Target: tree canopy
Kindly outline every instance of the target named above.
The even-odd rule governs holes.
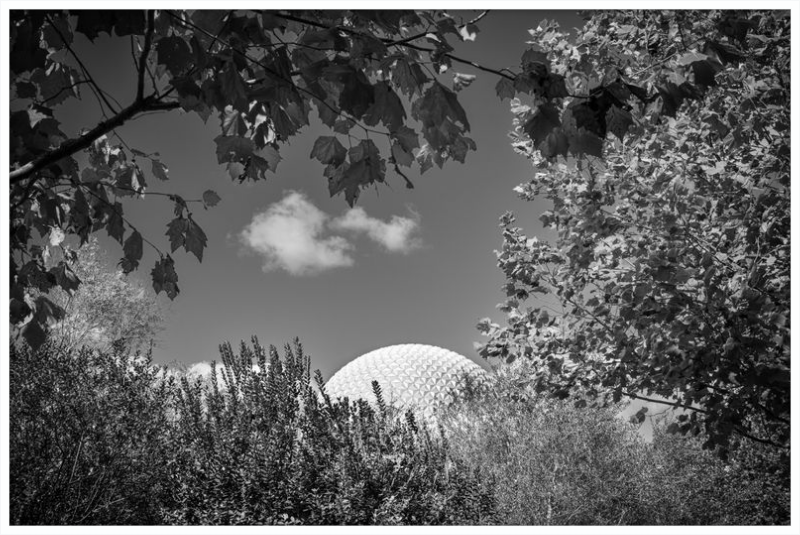
[[[490,338],[481,348],[483,356],[528,357],[540,362],[531,378],[537,389],[564,397],[578,395],[578,405],[655,394],[668,404],[687,409],[671,430],[706,434],[706,447],[726,450],[732,437],[744,436],[788,448],[790,383],[790,159],[789,14],[772,12],[726,14],[725,12],[611,12],[594,15],[572,46],[554,29],[542,29],[534,36],[558,67],[574,73],[588,57],[613,57],[627,69],[631,85],[655,89],[661,97],[658,107],[635,101],[624,114],[609,107],[605,122],[591,123],[598,133],[627,126],[603,148],[603,158],[570,158],[549,162],[549,145],[529,139],[531,110],[519,105],[515,147],[538,167],[531,181],[515,189],[522,199],[547,198],[554,207],[541,215],[542,224],[558,233],[553,243],[527,237],[510,212],[501,219],[504,242],[497,261],[505,276],[507,327],[484,320],[478,327]],[[627,95],[618,84],[597,97],[597,107]],[[534,307],[522,305],[529,296],[537,296]],[[532,117],[544,116],[541,105]]]
[[[180,293],[172,253],[181,248],[202,260],[208,237],[192,215],[191,205],[213,206],[221,199],[211,189],[194,202],[174,194],[174,217],[167,222],[168,250],[150,241],[125,217],[122,198],[146,198],[148,181],[169,179],[168,163],[156,156],[112,141],[115,129],[145,113],[174,110],[220,121],[216,155],[234,181],[259,181],[277,169],[281,144],[300,132],[314,112],[331,133],[317,138],[310,156],[322,162],[331,196],[342,194],[352,207],[362,189],[385,182],[387,172],[395,173],[413,187],[404,169],[413,167],[421,173],[448,160],[464,162],[468,152],[476,149],[466,112],[459,103],[458,92],[468,86],[475,76],[454,71],[463,64],[498,77],[496,92],[501,99],[518,95],[534,99],[538,107],[526,121],[525,131],[546,156],[600,154],[606,134],[606,116],[614,117],[610,131],[622,136],[631,123],[629,101],[675,109],[674,95],[630,83],[615,57],[586,56],[575,73],[554,69],[546,49],[534,42],[522,53],[518,70],[494,69],[454,55],[450,40],[476,40],[481,13],[472,20],[458,20],[443,11],[378,11],[38,11],[11,11],[11,81],[12,87],[10,196],[11,200],[11,318],[32,345],[40,344],[46,324],[63,312],[43,294],[33,299],[27,289],[45,292],[56,285],[69,292],[81,283],[66,262],[46,269],[42,257],[43,245],[59,246],[66,236],[77,236],[83,244],[93,232],[104,230],[123,247],[121,266],[126,273],[138,268],[146,242],[160,254],[151,272],[154,289],[174,298]],[[131,40],[137,96],[125,106],[112,103],[90,75],[72,44],[77,31],[92,41],[103,32]],[[85,97],[87,87],[98,100],[104,115],[73,139],[61,131],[53,110],[70,99]],[[75,157],[85,151],[85,164]]]

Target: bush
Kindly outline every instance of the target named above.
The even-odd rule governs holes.
[[[310,383],[310,364],[298,342],[285,348],[284,359],[270,346],[268,366],[266,353],[255,338],[253,351],[243,344],[238,356],[226,345],[221,350],[225,372],[222,385],[217,384],[215,369],[210,389],[183,380],[175,401],[180,415],[170,440],[180,446],[168,463],[174,499],[164,505],[164,519],[173,524],[457,524],[486,522],[492,513],[491,489],[462,463],[450,460],[446,443],[416,423],[412,415],[401,421],[384,411],[376,411],[364,402],[332,402],[322,391],[318,394]],[[253,360],[259,362],[258,371],[253,371]]]
[[[273,346],[267,352],[254,338],[252,348],[242,344],[238,355],[227,345],[221,347],[222,363],[207,379],[168,374],[152,365],[148,354],[131,356],[118,344],[111,353],[85,349],[66,352],[48,344],[38,351],[11,346],[10,518],[12,524],[297,524],[311,525],[510,524],[524,525],[673,524],[787,524],[789,520],[789,467],[787,455],[748,440],[734,445],[726,463],[703,449],[699,439],[666,433],[671,421],[655,421],[653,443],[644,442],[633,426],[618,418],[616,408],[576,408],[574,403],[535,397],[526,386],[524,371],[496,373],[491,396],[481,391],[438,414],[438,428],[385,405],[378,384],[373,385],[379,404],[330,400],[318,374],[316,388],[310,378],[310,363],[297,340],[281,357]]]
[[[485,474],[496,481],[496,521],[501,524],[525,525],[684,524],[688,525],[789,524],[789,499],[788,458],[779,454],[771,447],[745,441],[732,451],[729,461],[724,462],[702,447],[702,440],[667,433],[668,421],[655,422],[654,442],[646,443],[634,426],[617,417],[619,407],[578,409],[573,402],[532,397],[524,385],[523,374],[508,373],[496,375],[494,395],[489,398],[473,398],[451,408],[440,417],[450,440],[454,456],[470,467],[481,467]]]
[[[114,352],[103,353],[87,349],[65,352],[45,343],[38,351],[12,346],[10,355],[10,524],[150,524],[158,522],[156,503],[162,484],[160,461],[163,457],[166,424],[163,410],[167,397],[166,387],[155,388],[155,370],[150,364],[149,356],[127,356],[119,345]]]

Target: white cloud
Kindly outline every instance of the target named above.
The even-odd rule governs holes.
[[[365,233],[368,237],[381,245],[388,251],[406,253],[420,246],[420,240],[415,235],[419,225],[419,217],[415,213],[413,218],[393,215],[388,223],[370,216],[360,207],[355,207],[331,222],[331,228],[338,230],[346,230]]]
[[[339,236],[321,237],[329,216],[312,204],[301,192],[290,192],[280,201],[271,205],[262,213],[256,214],[251,222],[241,233],[241,240],[264,258],[264,271],[283,269],[293,275],[312,275],[328,269],[353,265],[353,258],[348,254],[352,249],[352,245],[344,238]]]
[[[329,269],[352,266],[355,247],[346,237],[335,234],[344,231],[356,234],[362,234],[381,245],[387,252],[406,253],[420,246],[420,240],[416,235],[419,228],[419,216],[412,212],[412,217],[392,216],[388,222],[369,216],[364,209],[359,207],[349,210],[339,217],[333,218],[312,204],[303,193],[290,190],[283,199],[270,205],[264,212],[255,214],[252,220],[240,233],[241,242],[262,257],[264,270],[269,271],[281,269],[295,276],[314,275]]]

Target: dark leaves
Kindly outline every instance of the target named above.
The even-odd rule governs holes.
[[[332,164],[338,166],[344,161],[347,154],[346,150],[341,144],[335,136],[320,136],[316,141],[310,155],[311,158],[315,158],[324,164]]]
[[[207,207],[211,207],[215,206],[219,203],[221,199],[217,193],[212,190],[207,190],[203,193],[202,198],[204,203]]]
[[[172,220],[168,225],[168,229],[166,234],[169,238],[172,253],[180,247],[182,247],[188,252],[193,253],[202,263],[203,251],[207,244],[207,238],[204,232],[191,217],[186,218],[179,216]]]
[[[629,128],[633,123],[633,118],[630,112],[622,108],[615,106],[611,106],[606,115],[606,123],[608,131],[615,135],[618,139],[623,140]]]
[[[157,294],[164,291],[170,299],[175,299],[179,293],[179,289],[177,283],[178,277],[174,267],[174,262],[169,254],[160,258],[151,272],[154,290]]]
[[[173,35],[173,36],[162,38],[156,44],[157,60],[159,64],[164,65],[173,76],[179,76],[186,70],[187,70],[192,59],[192,53],[191,49],[185,40],[179,36]]]
[[[124,273],[127,274],[138,268],[138,266],[143,254],[143,240],[141,234],[135,229],[130,236],[125,241],[123,248],[124,256],[120,263]]]
[[[525,124],[523,128],[524,132],[533,140],[537,148],[553,130],[555,128],[561,125],[559,110],[555,108],[552,104],[544,104],[539,106],[534,114]]]
[[[497,96],[501,99],[514,98],[516,91],[513,81],[508,79],[502,76],[497,83],[495,89]]]

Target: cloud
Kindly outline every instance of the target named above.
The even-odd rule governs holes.
[[[331,228],[338,230],[346,230],[364,233],[371,239],[383,246],[387,251],[407,253],[420,246],[420,240],[414,235],[419,227],[419,218],[417,214],[412,218],[393,215],[388,223],[370,216],[360,206],[350,210],[340,217],[332,221]]]
[[[241,239],[245,244],[264,258],[263,270],[267,271],[282,269],[295,276],[312,275],[328,269],[353,265],[354,259],[348,254],[354,247],[344,238],[339,236],[321,237],[329,216],[312,204],[301,192],[289,192],[282,200],[271,205],[262,213],[256,214],[251,222],[241,233]]]
[[[296,276],[314,275],[326,270],[353,265],[355,246],[345,237],[339,234],[343,232],[365,236],[381,245],[386,251],[394,253],[407,253],[420,246],[421,242],[416,234],[419,228],[419,216],[412,212],[412,217],[392,216],[388,222],[369,216],[363,208],[357,207],[349,210],[339,217],[332,218],[309,201],[303,193],[290,190],[283,199],[268,206],[266,210],[253,216],[252,221],[240,232],[240,239],[245,246],[262,257],[264,271],[281,270]]]

